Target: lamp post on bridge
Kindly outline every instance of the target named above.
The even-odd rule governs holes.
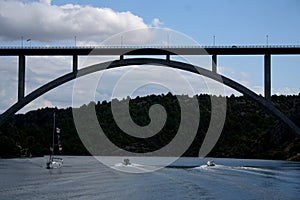
[[[30,46],[31,49],[31,39],[27,39],[27,42],[29,42]]]
[[[213,46],[215,46],[215,34],[213,37]]]

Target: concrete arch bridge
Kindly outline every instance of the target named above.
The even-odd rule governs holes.
[[[19,60],[18,77],[18,101],[0,115],[0,126],[9,118],[29,103],[47,92],[69,81],[86,75],[92,73],[110,68],[116,68],[133,65],[146,65],[148,64],[174,68],[202,75],[209,78],[222,83],[249,97],[257,102],[283,122],[288,125],[295,134],[300,138],[300,128],[292,121],[272,104],[271,99],[271,55],[278,54],[284,55],[300,54],[300,46],[233,46],[211,47],[138,47],[117,47],[68,47],[34,48],[12,48],[0,47],[0,56],[18,56]],[[264,97],[258,95],[249,89],[239,83],[217,73],[217,55],[264,55]],[[72,71],[57,78],[49,82],[26,95],[25,94],[25,64],[26,56],[73,56]],[[212,70],[208,70],[191,64],[171,60],[171,55],[208,55],[212,55]],[[106,62],[90,66],[79,70],[78,67],[78,56],[82,56],[91,55],[115,55],[120,56],[120,59],[109,62]],[[165,59],[151,58],[123,58],[128,55],[165,56]]]

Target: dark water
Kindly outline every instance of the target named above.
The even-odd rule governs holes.
[[[47,158],[17,159],[0,159],[0,199],[78,199],[82,200],[91,199],[299,199],[300,195],[300,163],[283,161],[250,160],[230,159],[215,159],[216,167],[207,167],[204,165],[207,159],[191,158],[183,158],[173,163],[171,167],[161,169],[153,172],[136,174],[121,172],[110,168],[100,163],[92,157],[65,156],[64,159],[64,167],[60,169],[55,169],[49,170],[45,169],[45,163]]]

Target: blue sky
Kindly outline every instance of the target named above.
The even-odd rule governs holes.
[[[143,18],[145,22],[150,24],[153,18],[158,18],[163,22],[163,26],[185,33],[200,43],[207,45],[211,45],[213,40],[213,35],[216,35],[216,44],[224,45],[229,44],[266,44],[266,35],[269,35],[269,40],[270,44],[300,44],[299,32],[300,20],[300,2],[296,0],[267,0],[263,1],[259,0],[248,1],[230,0],[209,0],[211,1],[195,0],[178,1],[170,0],[158,1],[148,0],[138,1],[140,0],[117,1],[65,1],[53,0],[52,4],[62,5],[62,4],[75,2],[79,4],[111,8],[116,11],[129,11]]]
[[[177,1],[172,0],[156,1],[151,0],[107,1],[91,1],[87,0],[73,1],[46,0],[38,1],[0,1],[0,23],[1,27],[0,34],[0,46],[15,45],[20,45],[22,35],[24,39],[24,46],[59,45],[73,45],[75,34],[79,45],[97,44],[115,34],[136,28],[155,27],[173,29],[191,38],[201,45],[213,45],[213,36],[215,36],[215,45],[266,45],[268,36],[268,45],[300,45],[300,0],[262,0],[246,1],[222,0],[199,1],[195,0]],[[263,56],[219,56],[218,61],[218,68],[220,73],[241,83],[258,93],[263,93]],[[300,90],[300,56],[272,56],[272,94],[298,94]],[[71,58],[28,58],[26,92],[27,93],[58,76],[69,71],[70,67],[62,67],[66,63],[70,64]],[[0,110],[4,110],[16,101],[17,58],[0,58],[0,93],[1,97]],[[50,106],[64,107],[70,105],[70,92],[72,85],[68,84],[49,93],[35,101],[23,111],[39,107]],[[52,69],[45,69],[40,67],[44,63],[53,63]],[[103,94],[102,98],[109,97],[111,93]],[[194,84],[196,77],[190,77]],[[29,37],[32,42],[25,42]],[[109,80],[116,79],[116,75]],[[228,89],[227,93],[233,92]]]

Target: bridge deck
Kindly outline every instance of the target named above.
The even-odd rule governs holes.
[[[88,55],[92,52],[93,55],[166,55],[166,51],[170,55],[236,55],[253,55],[276,54],[281,55],[288,54],[300,54],[300,45],[294,46],[285,46],[281,45],[275,46],[237,46],[207,46],[203,47],[195,46],[180,47],[150,46],[90,46],[74,47],[70,46],[64,47],[26,47],[22,48],[18,47],[0,47],[0,56],[16,56],[20,55],[37,56],[48,56],[46,55],[67,56],[76,55],[81,56]]]

